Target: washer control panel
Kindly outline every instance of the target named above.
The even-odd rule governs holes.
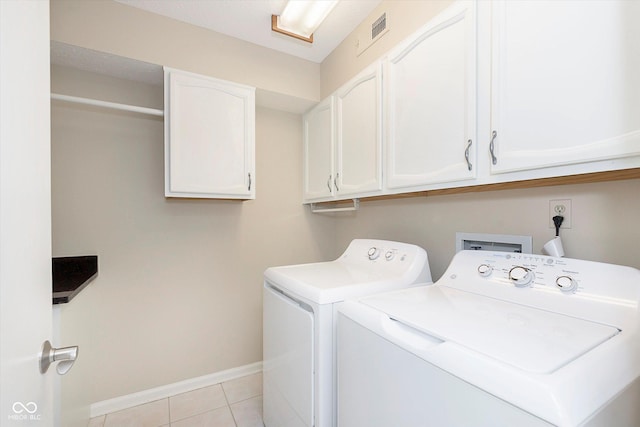
[[[466,250],[456,254],[443,278],[447,285],[469,290],[475,292],[497,292],[495,284],[502,288],[510,288],[517,290],[543,291],[569,297],[581,295],[590,298],[601,296],[636,300],[640,298],[640,270],[634,268],[589,261],[540,255],[487,251],[476,251]],[[635,282],[631,288],[623,283]]]
[[[505,252],[462,250],[455,255],[445,273],[434,285],[452,288],[491,298],[556,312],[613,325],[622,324],[622,319],[640,317],[640,271],[636,268],[590,261],[531,254],[509,253]]]
[[[478,265],[476,269],[479,277],[497,279],[518,288],[525,288],[535,286],[556,289],[566,295],[578,292],[581,272],[568,266],[569,262],[567,259],[550,257],[540,255],[520,254],[505,254],[500,256],[491,256]]]

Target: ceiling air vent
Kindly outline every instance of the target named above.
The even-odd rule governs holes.
[[[385,34],[388,32],[387,17],[387,13],[384,13],[368,25],[364,26],[364,29],[357,39],[356,52],[357,57]]]

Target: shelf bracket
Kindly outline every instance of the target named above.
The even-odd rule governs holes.
[[[357,199],[352,199],[353,206],[334,207],[320,207],[315,203],[310,204],[312,214],[313,213],[325,213],[342,212],[346,212],[357,211],[359,208],[360,200],[356,198]]]

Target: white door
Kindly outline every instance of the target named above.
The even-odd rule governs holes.
[[[304,115],[303,124],[303,201],[326,200],[331,199],[334,193],[334,166],[333,162],[334,156],[333,148],[334,130],[334,116],[333,97],[329,97]]]
[[[495,135],[493,147],[495,159],[491,167],[491,173],[497,173],[583,163],[583,172],[589,172],[587,162],[616,159],[640,154],[640,50],[640,2],[634,1],[495,1],[492,12],[492,100],[491,125]]]
[[[382,123],[381,94],[381,65],[378,63],[363,72],[338,91],[335,96],[336,118],[336,161],[337,165],[336,176],[336,197],[341,198],[349,196],[375,192],[382,189],[382,169],[381,158],[382,150],[381,127]]]
[[[39,360],[44,340],[51,340],[52,330],[50,187],[50,106],[49,61],[49,1],[0,1],[0,303],[0,426],[53,426],[52,384],[55,368],[43,376],[39,370]]]
[[[474,2],[459,2],[431,21],[411,38],[393,51],[386,59],[384,73],[387,146],[387,187],[392,190],[432,184],[472,179],[476,176],[475,153],[477,144],[476,137],[476,94],[475,88],[476,74],[475,19]]]

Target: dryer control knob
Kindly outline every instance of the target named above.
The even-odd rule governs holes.
[[[374,260],[378,258],[380,254],[380,250],[379,249],[375,247],[371,247],[368,251],[368,257],[370,260]]]
[[[481,277],[488,277],[492,274],[493,268],[489,265],[485,264],[481,264],[477,269],[478,272]]]
[[[394,259],[395,255],[394,251],[390,250],[385,253],[385,259],[388,261],[392,261]]]
[[[560,290],[564,292],[569,293],[575,292],[577,288],[577,283],[569,276],[560,276],[556,278],[556,285]]]
[[[529,285],[533,281],[534,277],[534,273],[529,269],[521,266],[517,266],[512,268],[509,272],[509,279],[513,281],[514,284],[518,287],[525,287]]]

